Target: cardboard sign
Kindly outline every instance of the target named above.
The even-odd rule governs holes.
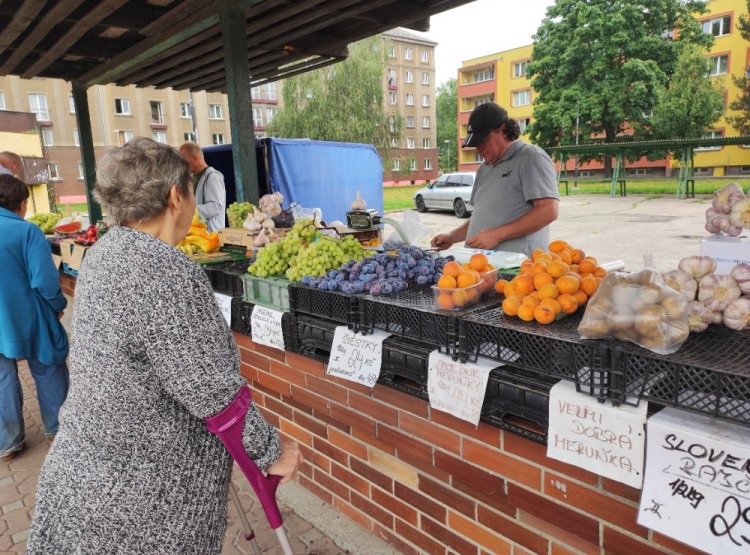
[[[62,260],[62,262],[69,264],[72,258],[72,252],[75,242],[71,239],[64,239],[60,241],[60,245]]]
[[[52,254],[52,258],[55,268],[59,269],[62,262],[62,256]]]
[[[440,353],[436,350],[430,353],[428,361],[428,388],[429,402],[434,409],[449,413],[456,417],[478,425],[490,371],[499,365],[496,362],[481,358],[475,363],[464,363],[452,360],[449,356]]]
[[[702,239],[700,243],[700,255],[712,257],[717,262],[717,267],[714,273],[722,275],[728,274],[735,265],[741,263],[750,263],[750,239],[746,236],[733,237],[721,235],[714,235]]]
[[[724,555],[750,553],[750,429],[733,424],[671,408],[666,408],[648,420],[647,464],[637,523],[708,553],[720,553]]]
[[[84,256],[86,252],[89,247],[82,246],[77,244],[74,244],[70,260],[68,263],[70,267],[75,270],[79,270]]]
[[[228,326],[231,326],[231,312],[232,298],[231,296],[214,292],[215,298]]]
[[[562,380],[550,389],[549,406],[549,423],[547,456],[585,469],[605,477],[639,488],[642,484],[645,447],[645,430],[647,403],[643,402],[637,407],[622,405],[615,408],[610,402],[600,403],[595,398],[577,392],[573,383]]]
[[[281,320],[284,313],[279,311],[256,304],[253,309],[251,317],[251,328],[252,340],[257,343],[278,349],[283,350],[285,349],[282,324]]]
[[[382,343],[390,334],[377,330],[369,335],[365,335],[351,331],[345,326],[336,326],[327,369],[327,374],[332,375],[368,386],[372,389],[379,378],[382,362]]]

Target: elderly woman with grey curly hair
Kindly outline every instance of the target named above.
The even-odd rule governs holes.
[[[232,461],[219,439],[208,432],[204,420],[224,410],[246,383],[239,373],[239,353],[202,268],[174,247],[187,233],[196,208],[188,164],[175,149],[143,137],[107,153],[98,165],[95,193],[113,227],[86,254],[77,279],[71,340],[69,397],[60,413],[59,430],[40,477],[27,553],[173,553],[220,554],[226,526],[226,508]],[[277,434],[252,403],[245,417],[243,445],[258,467],[289,481],[303,458],[296,443],[281,443]]]

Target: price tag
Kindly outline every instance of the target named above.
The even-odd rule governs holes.
[[[281,350],[285,349],[282,324],[282,320],[283,312],[255,304],[251,317],[251,328],[252,338],[254,342]]]
[[[478,425],[490,371],[499,365],[497,363],[480,357],[476,363],[463,363],[453,360],[448,356],[434,351],[429,354],[428,365],[428,388],[429,402],[434,409],[449,413],[456,417]]]
[[[232,297],[224,294],[214,292],[215,299],[226,321],[228,326],[231,326],[231,313]]]
[[[750,430],[735,424],[670,408],[666,408],[648,420],[647,463],[639,510],[638,523],[707,553],[736,554],[750,554]]]
[[[58,255],[52,254],[52,259],[55,266],[55,268],[59,269],[62,262],[62,257]]]
[[[345,326],[336,326],[330,356],[326,373],[362,384],[372,388],[378,380],[382,363],[382,343],[391,334],[376,330],[370,335],[365,335],[351,331]]]
[[[642,484],[645,447],[645,430],[647,403],[643,402],[637,407],[622,405],[616,408],[608,401],[600,404],[596,398],[577,392],[573,383],[562,380],[550,389],[549,406],[549,423],[547,456],[585,469],[636,488],[640,488]]]

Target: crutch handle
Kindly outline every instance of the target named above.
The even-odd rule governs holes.
[[[238,392],[232,402],[219,413],[205,420],[208,431],[217,435],[250,483],[258,498],[263,508],[271,528],[276,529],[282,526],[283,522],[276,500],[275,494],[281,478],[275,475],[265,476],[246,452],[242,443],[245,415],[251,400],[251,393],[249,387],[243,386]]]

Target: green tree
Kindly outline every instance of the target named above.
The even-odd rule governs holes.
[[[382,37],[376,36],[351,44],[348,58],[343,62],[286,79],[282,91],[283,105],[267,129],[269,136],[374,144],[383,159],[387,158],[392,138],[400,139],[402,123],[398,113],[387,113],[384,106],[383,83],[386,64]]]
[[[458,104],[457,81],[454,77],[438,86],[436,92],[437,146],[439,154],[439,168],[444,172],[452,171],[457,169],[458,146],[457,142],[458,138],[457,111]]]
[[[646,135],[656,139],[689,138],[699,138],[724,114],[724,93],[722,81],[714,81],[708,77],[706,70],[706,58],[704,50],[692,44],[685,44],[679,55],[675,71],[668,85],[657,88],[657,99],[652,118],[644,124]]]
[[[657,90],[666,84],[675,70],[680,42],[711,46],[714,37],[704,34],[693,14],[706,12],[707,8],[702,0],[556,0],[555,4],[549,8],[535,36],[532,59],[528,69],[536,95],[534,103],[534,120],[529,130],[530,139],[544,148],[575,144],[576,116],[580,116],[580,137],[583,142],[593,136],[612,142],[627,129],[642,124],[654,108]],[[605,169],[610,170],[610,158],[605,158]],[[676,29],[675,38],[670,33]]]
[[[729,109],[739,112],[735,115],[727,117],[727,121],[732,125],[737,128],[740,134],[745,135],[750,135],[750,68],[746,68],[745,75],[733,75],[733,81],[736,86],[740,88],[740,95],[730,103]],[[738,29],[745,40],[750,41],[750,20],[747,14],[740,14],[737,26]],[[747,9],[750,14],[750,0],[747,0]]]

